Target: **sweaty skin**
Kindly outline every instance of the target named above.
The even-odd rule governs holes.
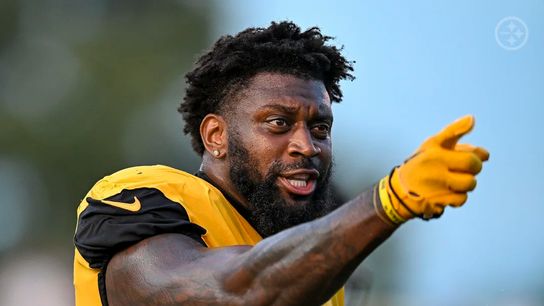
[[[134,305],[321,305],[340,289],[354,270],[372,251],[392,234],[397,227],[381,220],[373,205],[373,189],[362,193],[326,216],[291,228],[266,238],[254,246],[241,246],[207,249],[187,236],[176,234],[164,234],[149,238],[115,255],[109,263],[106,274],[108,301],[111,306]],[[331,141],[332,113],[329,97],[321,81],[303,79],[288,75],[261,72],[253,78],[246,89],[237,95],[224,116],[210,114],[202,122],[200,131],[206,149],[201,168],[216,184],[249,209],[251,205],[236,189],[229,178],[228,136],[235,131],[257,164],[253,165],[263,176],[275,160],[290,165],[306,157],[321,169],[328,169],[332,161],[332,145]],[[282,197],[290,205],[312,205],[311,199],[312,187],[288,186],[286,178],[298,178],[309,173],[308,169],[301,169],[296,173],[286,173],[276,182]],[[306,177],[309,185],[315,173]],[[212,154],[217,149],[221,154]]]

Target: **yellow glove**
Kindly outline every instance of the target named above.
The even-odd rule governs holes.
[[[483,148],[465,144],[457,144],[458,140],[464,135],[471,131],[474,125],[474,117],[469,115],[457,120],[449,125],[436,135],[426,140],[414,154],[400,166],[394,168],[390,175],[382,179],[378,186],[379,195],[383,210],[391,221],[398,224],[414,217],[418,217],[426,220],[438,217],[442,214],[446,206],[452,206],[457,207],[463,205],[467,199],[467,192],[472,191],[476,186],[475,175],[481,171],[483,161],[489,160],[489,153]]]

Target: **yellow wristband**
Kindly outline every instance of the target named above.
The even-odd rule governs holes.
[[[402,218],[394,208],[391,202],[391,200],[387,191],[387,185],[389,176],[384,177],[379,183],[379,195],[382,207],[388,217],[393,223],[398,224],[404,223],[407,219]]]
[[[378,188],[378,184],[376,184],[373,188],[373,198],[372,200],[374,209],[377,215],[381,220],[387,224],[394,226],[397,225],[391,221],[387,216],[384,216],[380,209],[378,207],[378,192],[379,194]]]

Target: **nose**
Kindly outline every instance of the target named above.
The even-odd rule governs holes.
[[[288,151],[289,155],[295,157],[300,155],[306,157],[313,157],[321,153],[321,148],[315,146],[310,132],[306,126],[295,129],[290,140],[289,139]]]

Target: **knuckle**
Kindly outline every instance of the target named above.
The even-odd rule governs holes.
[[[459,200],[459,206],[464,205],[462,204],[466,203],[467,199],[468,199],[468,195],[465,193],[464,193],[460,195]]]
[[[459,164],[460,168],[459,170],[473,174],[477,174],[481,171],[482,167],[482,162],[475,154],[471,153],[466,153],[461,156]]]
[[[459,207],[463,205],[467,200],[467,193],[456,193],[454,198],[449,205],[455,207]]]
[[[482,163],[480,159],[473,155],[472,154],[471,163],[471,167],[475,174],[479,173],[482,169]]]
[[[468,196],[467,197],[467,193],[457,193],[455,197],[455,200],[448,204],[454,207],[459,207],[463,205],[467,200]]]
[[[477,185],[477,182],[475,178],[473,177],[471,177],[469,181],[468,188],[469,191],[471,191],[475,189]]]

